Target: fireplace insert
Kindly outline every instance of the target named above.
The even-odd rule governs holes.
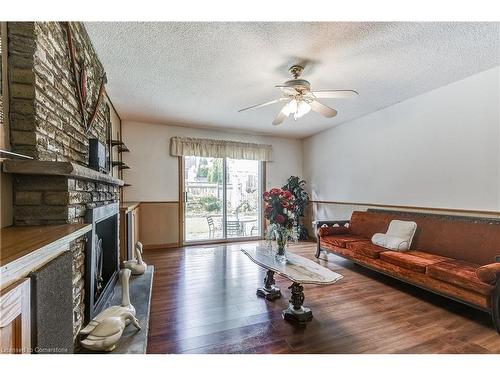
[[[105,306],[111,295],[117,280],[119,269],[119,203],[113,203],[88,209],[87,218],[88,222],[92,223],[92,230],[89,235],[90,237],[87,243],[85,294],[85,320],[87,322],[100,312]]]

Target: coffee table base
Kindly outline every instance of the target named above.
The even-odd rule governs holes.
[[[305,298],[303,291],[303,286],[296,282],[293,282],[289,289],[291,290],[291,294],[289,307],[282,312],[282,317],[286,320],[292,323],[299,324],[305,324],[311,321],[313,317],[311,310],[307,307],[303,307],[303,303]]]
[[[272,301],[281,298],[281,292],[279,288],[273,286],[271,290],[267,290],[264,288],[259,288],[256,293],[258,297],[260,297],[264,298],[269,301]]]
[[[294,309],[291,304],[287,309],[283,310],[282,317],[286,320],[294,324],[303,325],[307,324],[309,322],[313,319],[313,315],[311,310],[306,307],[302,307],[298,311]]]
[[[281,292],[279,288],[274,285],[275,284],[274,275],[274,271],[268,270],[265,278],[264,279],[264,287],[258,288],[256,293],[258,297],[262,297],[270,301],[281,298]]]

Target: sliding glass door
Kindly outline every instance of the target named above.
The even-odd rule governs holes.
[[[184,242],[200,242],[257,237],[261,236],[262,216],[261,196],[263,183],[262,176],[262,162],[258,161],[187,156],[184,160],[184,192]]]
[[[224,177],[223,170],[224,160],[219,158],[210,158],[189,156],[184,158],[184,241],[202,241],[212,239],[224,239],[224,234],[222,228],[224,208]]]
[[[261,193],[260,162],[251,160],[226,159],[226,230],[227,238],[235,238],[260,236],[260,211]]]

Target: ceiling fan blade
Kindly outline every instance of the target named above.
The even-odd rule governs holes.
[[[284,112],[286,105],[282,108],[282,109],[277,115],[273,121],[272,124],[275,125],[279,125],[287,118],[287,114]]]
[[[320,90],[318,91],[313,91],[312,94],[317,98],[347,98],[354,97],[359,95],[357,91],[351,90]]]
[[[283,82],[285,83],[275,85],[275,87],[279,88],[288,87],[293,87],[292,83],[288,81],[287,82]]]
[[[273,100],[265,103],[259,104],[245,108],[238,110],[238,112],[246,111],[246,110],[258,108],[273,104],[284,100],[286,100],[289,98],[278,98],[280,99]]]
[[[286,95],[297,95],[299,92],[293,87],[286,84],[281,84],[279,85],[274,86],[278,88]]]
[[[337,111],[319,102],[314,100],[315,101],[310,102],[311,109],[316,112],[326,117],[331,118],[337,115]]]

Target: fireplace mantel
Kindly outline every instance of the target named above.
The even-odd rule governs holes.
[[[106,174],[101,173],[97,171],[72,162],[39,161],[37,160],[5,160],[3,163],[3,171],[6,173],[32,175],[42,175],[65,176],[71,177],[84,180],[96,181],[119,186],[124,186],[124,181]]]
[[[69,250],[69,244],[77,238],[88,233],[92,228],[92,224],[65,224],[63,225],[31,226],[26,226],[22,227],[16,226],[7,227],[0,230],[0,288],[3,288],[26,276],[31,272],[41,267],[64,252]]]

